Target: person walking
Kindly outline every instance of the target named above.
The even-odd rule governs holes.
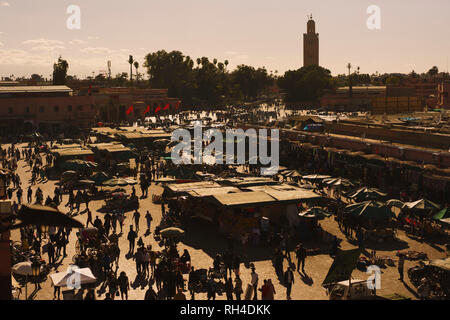
[[[133,216],[135,223],[136,228],[136,232],[139,232],[139,226],[140,214],[138,210],[136,209],[133,215]]]
[[[134,252],[135,245],[135,241],[137,237],[137,233],[133,230],[133,226],[131,224],[130,226],[130,230],[128,234],[127,239],[129,242],[129,253],[133,254]]]
[[[291,296],[290,298],[291,293],[292,285],[294,282],[294,275],[291,266],[289,266],[287,270],[284,274],[284,283],[286,287],[287,291],[286,292],[286,296],[287,300],[291,300]]]
[[[241,280],[239,275],[236,275],[235,282],[234,292],[236,297],[236,300],[239,301],[241,300],[241,296],[243,292],[242,285],[242,280]]]
[[[50,266],[51,265],[55,263],[55,249],[53,243],[50,241],[49,240],[47,247],[47,252]]]
[[[124,300],[124,294],[127,301],[128,299],[128,291],[130,287],[129,282],[129,280],[125,272],[123,270],[120,274],[119,278],[117,279],[117,283],[118,281],[121,297],[121,299]]]
[[[256,267],[252,266],[251,279],[251,283],[253,291],[253,300],[258,300],[257,297],[257,292],[258,282],[259,278],[257,273],[255,272],[255,268]]]
[[[32,196],[33,190],[32,192],[31,186],[29,186],[27,192],[27,202],[30,203],[32,202]]]
[[[87,216],[86,229],[89,225],[89,222],[93,227],[94,225],[92,219],[92,214],[90,210],[88,208],[87,212]]]
[[[151,232],[151,223],[153,219],[149,211],[148,210],[145,216],[147,224],[147,231],[149,235]]]
[[[297,272],[301,271],[300,270],[300,265],[302,265],[302,271],[304,272],[305,261],[307,254],[306,249],[304,248],[302,243],[300,243],[296,251],[297,261],[298,259]]]
[[[124,217],[123,213],[118,213],[117,216],[118,222],[119,220],[120,231],[121,235],[123,233]]]
[[[233,291],[234,291],[232,279],[233,278],[229,277],[226,282],[226,296],[228,301],[232,301],[233,299]]]
[[[21,187],[18,188],[20,189],[18,189],[16,194],[17,194],[18,203],[20,204],[22,203],[22,199],[23,191]]]

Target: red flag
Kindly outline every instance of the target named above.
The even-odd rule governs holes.
[[[155,113],[156,113],[161,110],[161,107],[159,106],[155,109]]]
[[[164,108],[164,110],[168,110],[169,108],[169,104],[167,104]]]
[[[144,115],[148,113],[149,111],[150,113],[150,105],[148,105],[146,111],[145,109]]]
[[[133,112],[133,106],[131,106],[126,112],[127,116],[128,115],[132,112]]]

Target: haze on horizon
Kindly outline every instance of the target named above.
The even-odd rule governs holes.
[[[360,73],[425,72],[435,65],[442,71],[447,71],[450,44],[447,40],[450,28],[450,0],[423,1],[419,0],[348,0],[344,2],[332,0],[312,1],[284,0],[226,0],[170,0],[93,1],[81,0],[0,0],[0,76],[29,76],[34,72],[49,78],[53,64],[60,55],[69,62],[69,74],[85,77],[107,69],[107,60],[112,60],[112,75],[122,72],[129,72],[128,57],[131,53],[141,64],[140,73],[144,72],[144,55],[163,49],[167,51],[178,50],[194,59],[204,56],[230,61],[230,70],[241,63],[276,71],[280,74],[303,66],[303,34],[306,30],[307,15],[313,14],[320,41],[320,65],[331,70],[333,75],[346,73],[347,62],[360,67]],[[81,30],[70,30],[65,26],[69,16],[66,12],[68,5],[78,5],[81,9]],[[381,30],[369,30],[365,24],[369,16],[366,11],[371,4],[381,7]]]

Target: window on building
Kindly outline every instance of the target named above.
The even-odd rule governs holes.
[[[83,110],[83,106],[81,105],[80,105],[77,107],[78,111],[82,111]]]
[[[30,107],[26,107],[25,109],[26,113],[30,113]]]
[[[69,105],[68,107],[68,111],[71,112],[72,110],[72,105]]]
[[[95,110],[94,109],[94,105],[91,105],[91,111]]]
[[[8,113],[11,114],[13,113],[13,108],[11,107],[8,108]]]
[[[44,106],[40,106],[40,108],[39,108],[41,113],[43,113],[45,110]]]
[[[55,106],[54,108],[54,112],[59,112],[59,106]]]

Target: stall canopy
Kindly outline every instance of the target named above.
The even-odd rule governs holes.
[[[349,193],[348,196],[349,198],[354,200],[357,202],[359,202],[367,200],[381,200],[387,196],[387,194],[383,193],[379,190],[375,188],[367,188],[365,187]]]
[[[194,197],[205,197],[220,194],[236,193],[243,192],[239,189],[234,187],[219,187],[215,188],[199,188],[188,191],[189,195],[193,196]]]
[[[432,260],[429,264],[429,265],[434,266],[447,271],[450,271],[450,257],[445,258],[447,259],[442,259]]]
[[[265,205],[269,204],[273,204],[277,202],[277,200],[264,192],[243,192],[239,193],[233,193],[217,195],[212,196],[213,201],[218,204],[225,207],[247,207]]]
[[[340,178],[329,178],[323,180],[323,183],[329,186],[342,187],[353,187],[354,185],[352,182],[346,179]]]
[[[299,213],[299,217],[305,218],[322,220],[322,219],[330,217],[331,215],[330,213],[319,207],[315,207],[311,208],[306,211]]]
[[[450,217],[450,208],[447,207],[435,214],[432,218],[432,219],[436,220],[440,220],[449,219]]]
[[[379,202],[373,201],[368,201],[360,203],[352,204],[345,207],[345,213],[354,217],[366,220],[381,222],[387,221],[391,218],[395,217],[392,211],[384,204]]]
[[[407,202],[406,205],[409,209],[420,210],[439,210],[440,208],[440,206],[426,199],[422,199],[412,202]]]
[[[68,268],[68,270],[50,275],[54,286],[57,287],[66,287],[71,286],[75,287],[77,284],[82,285],[91,283],[95,283],[97,280],[89,268],[79,268],[75,266],[70,267],[72,268]]]

